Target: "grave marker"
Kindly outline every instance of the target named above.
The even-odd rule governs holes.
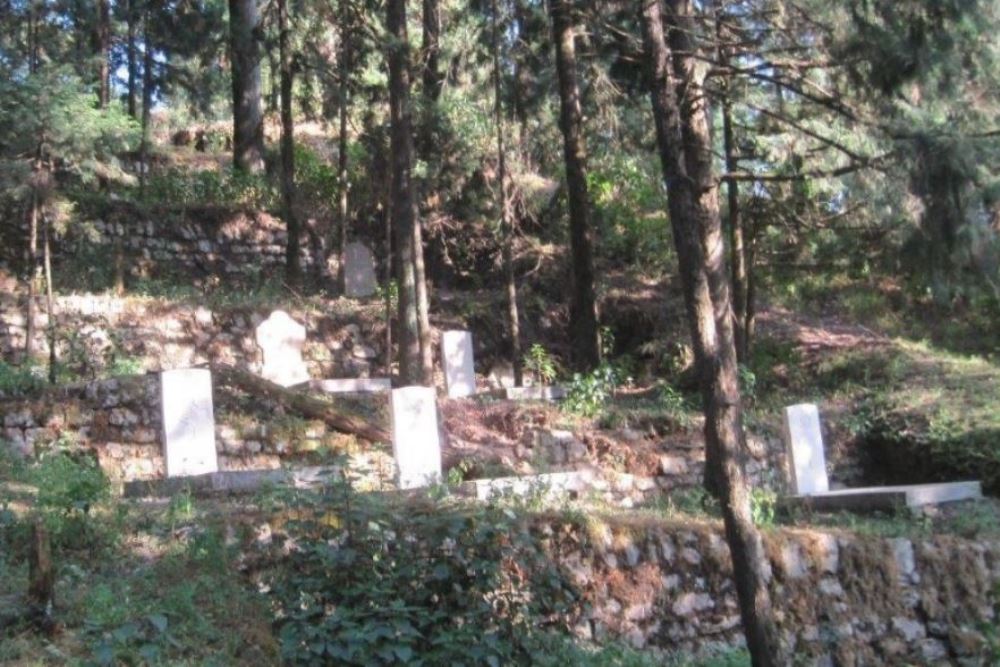
[[[285,312],[280,310],[274,312],[256,328],[256,341],[263,354],[262,377],[286,387],[306,382],[310,379],[308,369],[302,358],[302,349],[306,340],[306,329]]]
[[[367,297],[375,294],[377,287],[377,282],[374,269],[374,258],[370,249],[361,243],[353,242],[347,244],[344,251],[344,283],[345,295],[350,298]]]
[[[422,487],[441,481],[441,453],[435,392],[433,388],[416,386],[393,389],[390,395],[390,407],[392,427],[393,451],[398,473],[398,485],[402,490]]]
[[[791,464],[792,484],[796,494],[803,495],[829,492],[829,485],[826,470],[824,448],[817,405],[811,404],[799,404],[785,408],[784,431],[787,452]]]
[[[218,468],[216,452],[211,373],[204,369],[177,369],[160,373],[162,430],[167,477],[197,475],[216,472]]]
[[[458,398],[474,395],[476,391],[476,383],[473,356],[472,333],[467,331],[444,331],[442,335],[442,356],[447,394],[449,398]]]

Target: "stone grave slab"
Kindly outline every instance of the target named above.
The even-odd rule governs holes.
[[[306,382],[310,379],[308,369],[302,357],[302,349],[306,341],[306,328],[284,311],[278,309],[256,327],[256,341],[263,353],[263,362],[261,376],[282,386],[287,387]]]
[[[459,490],[461,494],[483,501],[487,501],[496,496],[528,496],[538,493],[548,498],[582,492],[592,489],[595,485],[595,475],[590,470],[583,470],[523,476],[464,481]]]
[[[344,250],[344,287],[346,296],[352,298],[369,297],[377,292],[377,281],[374,268],[374,258],[370,249],[361,243],[353,242],[347,244]]]
[[[835,490],[817,494],[792,496],[784,500],[783,504],[807,507],[819,511],[851,510],[856,511],[890,511],[901,507],[912,508],[982,498],[981,483],[977,481],[944,483],[906,485],[877,487],[864,487]]]
[[[218,469],[215,436],[211,374],[206,369],[178,369],[160,373],[162,432],[167,477],[175,477],[215,473]]]
[[[844,510],[870,511],[877,510],[889,510],[900,507],[917,508],[922,506],[982,498],[981,482],[975,481],[854,488],[830,490],[825,465],[825,458],[818,409],[814,404],[801,404],[785,408],[785,437],[792,475],[794,494],[781,502],[787,505],[802,505],[819,511]]]
[[[449,398],[458,398],[470,396],[476,394],[476,382],[473,355],[472,333],[468,331],[443,331],[441,344],[447,394]]]
[[[562,386],[533,386],[531,387],[511,387],[495,390],[492,394],[501,400],[522,401],[555,401],[564,399],[567,394],[566,388]]]
[[[387,392],[391,390],[391,380],[387,378],[343,378],[341,379],[333,379],[315,380],[309,383],[311,388],[328,393],[376,393]]]
[[[189,492],[197,496],[208,496],[216,494],[251,494],[270,486],[291,486],[297,488],[321,488],[341,478],[343,471],[334,467],[304,467],[290,470],[280,469],[231,471],[222,471],[181,478],[174,478],[151,480],[138,480],[125,483],[123,489],[123,496],[127,498],[160,497],[170,497],[183,492]]]
[[[428,387],[412,386],[392,390],[390,394],[390,408],[392,428],[393,452],[397,468],[398,484],[402,490],[422,487],[441,481],[441,451],[435,389]]]
[[[800,404],[786,407],[784,411],[784,433],[786,448],[789,459],[792,478],[792,487],[797,495],[806,495],[828,492],[829,485],[826,469],[824,448],[817,405],[811,404]]]

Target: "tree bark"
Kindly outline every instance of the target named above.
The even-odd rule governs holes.
[[[441,26],[439,0],[423,0],[422,25],[423,33],[422,37],[423,51],[423,68],[422,72],[424,95],[431,103],[436,103],[439,99],[442,92],[444,79],[440,70],[440,34]]]
[[[140,197],[144,194],[148,168],[148,155],[152,100],[153,86],[153,51],[149,23],[150,19],[148,5],[143,9],[143,51],[142,108],[140,154],[140,177],[139,181]]]
[[[337,273],[336,282],[342,292],[346,291],[344,254],[348,236],[349,187],[348,178],[348,113],[349,93],[348,82],[351,72],[352,47],[349,32],[349,4],[344,0],[340,0],[339,14],[340,46],[339,64],[340,68],[340,78],[338,86],[338,107],[339,122],[337,179],[338,195],[338,219],[334,237],[330,245],[335,248],[337,260]]]
[[[292,286],[297,286],[301,283],[302,275],[300,256],[300,242],[301,230],[294,206],[295,196],[294,131],[292,109],[293,75],[289,41],[289,21],[287,0],[278,0],[277,4],[279,39],[280,77],[280,113],[282,130],[281,139],[281,178],[283,206],[287,227],[286,256],[286,282]]]
[[[29,218],[28,268],[27,276],[28,290],[26,309],[26,334],[24,352],[26,362],[30,364],[34,349],[34,339],[36,327],[36,313],[35,294],[37,278],[38,248],[38,225],[40,204],[37,186],[33,184],[31,192],[31,201],[28,214]]]
[[[27,599],[29,611],[28,616],[42,631],[51,632],[55,629],[53,614],[55,602],[54,590],[55,576],[49,535],[41,519],[36,519],[32,525],[32,531],[29,555],[29,583]]]
[[[716,186],[711,167],[711,147],[704,104],[705,93],[694,69],[693,8],[688,0],[669,0],[670,49],[664,39],[660,0],[640,0],[642,21],[651,72],[652,100],[660,157],[668,190],[668,204],[701,387],[705,415],[706,485],[720,500],[732,560],[744,632],[754,665],[786,665],[774,620],[768,584],[772,575],[761,537],[751,517],[749,485],[745,473],[746,446],[743,437],[734,337]]]
[[[48,347],[48,379],[50,384],[56,384],[56,366],[57,362],[56,341],[56,317],[54,303],[51,255],[50,232],[50,224],[47,216],[43,214],[43,254],[44,274],[46,286],[46,300],[47,320],[46,335]]]
[[[508,321],[511,349],[511,362],[513,370],[515,386],[519,387],[523,386],[523,354],[520,337],[519,314],[513,256],[513,227],[509,208],[506,182],[507,178],[505,138],[502,95],[502,79],[500,49],[500,18],[497,0],[492,0],[491,39],[492,43],[494,98],[494,111],[498,159],[499,203],[501,220],[502,256],[507,297]]]
[[[410,80],[409,69],[410,63],[405,0],[387,0],[388,61],[391,134],[391,199],[390,206],[397,254],[399,367],[400,380],[403,385],[424,384],[421,350],[421,333],[419,323],[415,263],[415,253],[420,250],[415,243],[416,214],[412,178],[413,137],[409,96]]]
[[[750,343],[747,334],[747,271],[743,224],[740,208],[738,181],[730,178],[726,180],[727,194],[727,220],[730,239],[730,262],[734,319],[734,331],[737,359],[739,363],[747,363]],[[731,85],[727,84],[721,94],[721,111],[723,127],[723,147],[726,172],[732,175],[738,171],[738,160],[736,152],[732,115]],[[727,67],[729,55],[726,47],[722,46],[724,35],[724,25],[720,13],[716,20],[717,52],[721,67]]]
[[[599,364],[601,354],[595,294],[590,203],[587,182],[587,156],[583,133],[581,106],[577,81],[572,0],[551,0],[550,7],[560,95],[560,124],[564,140],[564,154],[568,194],[573,286],[570,313],[570,333],[573,361],[581,369],[591,368]]]
[[[239,389],[257,397],[261,397],[279,404],[286,409],[309,418],[320,420],[338,431],[358,436],[372,442],[391,442],[391,436],[385,428],[378,426],[359,416],[339,408],[331,402],[320,399],[298,390],[286,388],[254,374],[228,365],[218,364],[211,367],[212,374],[218,384]]]
[[[258,41],[259,19],[256,0],[229,0],[230,28],[230,55],[232,71],[233,114],[233,164],[236,169],[247,172],[257,173],[263,170],[264,164],[263,118],[261,107],[261,82]]]
[[[127,28],[127,43],[126,48],[128,77],[127,96],[127,110],[130,117],[134,119],[138,116],[137,101],[137,89],[136,85],[138,74],[135,16],[134,4],[136,0],[125,0],[125,12]]]
[[[110,100],[110,62],[111,24],[109,0],[98,0],[98,28],[97,33],[99,58],[100,58],[98,70],[99,84],[99,104],[102,109],[107,108]]]

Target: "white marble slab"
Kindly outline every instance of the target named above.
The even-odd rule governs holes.
[[[800,404],[786,407],[784,411],[784,436],[792,480],[792,487],[796,495],[806,495],[828,492],[829,484],[826,469],[824,448],[817,405],[811,404]]]
[[[282,386],[287,387],[309,381],[308,369],[302,357],[302,350],[306,340],[306,327],[294,320],[286,311],[277,310],[256,327],[256,341],[263,354],[263,364],[261,370],[261,376]]]
[[[476,394],[476,382],[473,355],[473,344],[471,331],[443,331],[441,340],[442,356],[447,394],[449,398],[458,398],[470,396]]]
[[[161,384],[161,406],[162,428],[167,477],[198,475],[216,472],[218,468],[216,448],[211,373],[204,369],[180,369],[162,372],[160,376]]]
[[[435,390],[428,387],[412,386],[392,390],[390,394],[390,405],[393,452],[397,468],[398,484],[401,489],[419,488],[441,481],[441,451]]]

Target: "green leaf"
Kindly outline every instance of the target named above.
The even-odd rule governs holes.
[[[160,633],[165,632],[168,626],[168,620],[166,616],[162,614],[150,614],[147,618],[151,625]]]

